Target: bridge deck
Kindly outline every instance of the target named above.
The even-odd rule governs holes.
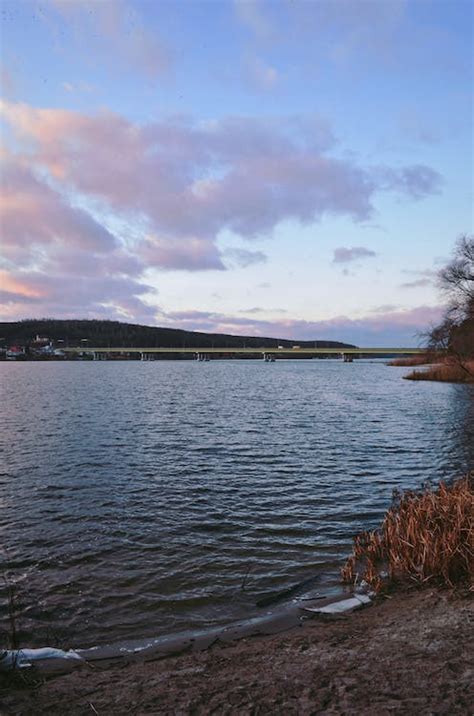
[[[419,348],[382,347],[334,348],[297,348],[257,347],[253,348],[243,347],[239,348],[235,347],[218,348],[214,347],[119,347],[88,347],[81,347],[65,348],[64,351],[75,352],[100,353],[139,353],[152,354],[156,353],[167,354],[185,353],[196,354],[253,354],[306,355],[324,354],[369,355],[420,354],[426,351]]]

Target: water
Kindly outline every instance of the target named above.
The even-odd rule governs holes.
[[[146,362],[0,363],[2,420],[0,492],[0,535],[3,565],[17,586],[22,643],[82,646],[178,631],[255,615],[257,600],[313,577],[322,591],[336,587],[337,571],[357,531],[376,525],[390,502],[393,488],[417,487],[424,481],[455,477],[474,465],[474,389],[468,386],[402,381],[404,369],[390,368],[379,362],[300,361]]]

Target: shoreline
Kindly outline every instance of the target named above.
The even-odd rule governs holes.
[[[327,614],[339,614],[353,611],[359,608],[372,605],[374,595],[368,596],[363,589],[353,591],[342,587],[337,595],[303,592],[297,597],[279,603],[265,612],[237,620],[232,620],[220,625],[210,625],[200,628],[167,633],[159,636],[124,639],[87,647],[72,647],[66,650],[48,646],[34,647],[20,647],[14,650],[0,651],[0,675],[10,669],[32,668],[34,673],[46,676],[55,676],[85,665],[92,666],[96,663],[116,664],[120,661],[125,662],[130,658],[166,658],[182,653],[203,651],[218,643],[226,643],[256,636],[278,634],[304,625],[306,621],[320,612]]]
[[[192,635],[184,635],[66,653],[48,649],[7,652],[1,655],[0,698],[4,714],[73,713],[140,714],[144,713],[195,714],[280,714],[470,714],[474,696],[474,591],[472,568],[472,474],[451,483],[399,495],[378,530],[358,534],[342,575],[344,580],[365,585],[349,594],[321,599],[317,593],[302,594],[261,617]]]
[[[35,689],[11,688],[6,692],[2,685],[0,700],[5,713],[91,714],[196,713],[322,713],[367,714],[404,713],[468,714],[474,698],[474,672],[471,661],[474,644],[474,599],[448,590],[426,589],[399,589],[386,598],[379,598],[372,608],[357,611],[349,616],[320,614],[304,621],[304,627],[297,626],[273,635],[247,634],[236,640],[233,633],[203,649],[174,655],[156,653],[129,653],[118,663],[104,661],[43,682]]]

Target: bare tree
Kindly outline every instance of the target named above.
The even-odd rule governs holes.
[[[474,236],[463,235],[458,240],[453,258],[450,263],[439,272],[438,283],[443,293],[447,296],[449,303],[449,313],[455,322],[460,322],[474,313]]]
[[[445,316],[442,322],[438,325],[421,334],[420,336],[425,344],[428,352],[439,353],[447,353],[449,349],[452,332],[455,324],[449,316]]]
[[[472,378],[474,374],[470,364],[474,356],[474,236],[463,235],[458,239],[452,260],[439,272],[438,281],[441,290],[448,300],[448,307],[441,323],[430,330],[425,336],[426,343],[428,350],[444,353],[453,360],[466,373]]]

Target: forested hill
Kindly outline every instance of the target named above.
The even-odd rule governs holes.
[[[168,328],[145,326],[106,320],[65,320],[44,319],[0,323],[0,337],[2,346],[14,343],[29,344],[39,335],[50,338],[54,341],[64,341],[64,345],[77,346],[86,344],[98,347],[118,346],[131,347],[206,347],[241,348],[245,346],[250,348],[259,347],[275,347],[279,345],[290,347],[296,344],[302,347],[326,347],[345,348],[354,346],[341,342],[318,340],[309,341],[291,340],[267,337],[243,336],[194,332]]]

